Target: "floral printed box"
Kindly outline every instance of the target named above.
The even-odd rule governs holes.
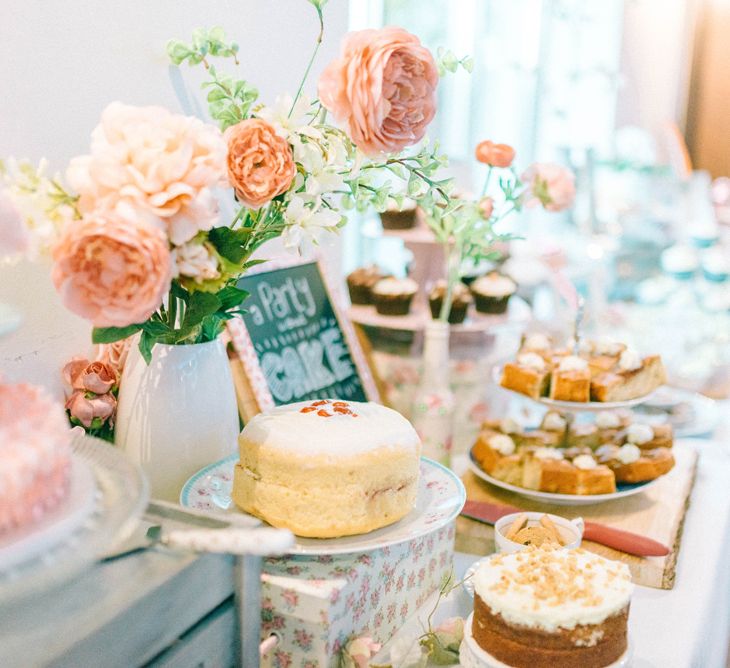
[[[382,643],[387,642],[407,619],[414,614],[452,568],[455,526],[453,522],[422,537],[397,545],[355,554],[334,556],[270,558],[264,561],[262,581],[262,639],[276,632],[280,640],[274,652],[272,665],[276,668],[329,668],[337,666],[339,650],[350,636],[365,634]]]

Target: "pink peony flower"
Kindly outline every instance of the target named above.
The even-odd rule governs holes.
[[[0,190],[0,258],[4,256],[12,256],[24,253],[28,250],[30,242],[30,238],[22,216],[18,210],[9,194]]]
[[[240,122],[226,130],[225,136],[228,143],[228,156],[227,160],[229,180],[239,200],[251,208],[259,208],[275,197],[287,191],[293,181],[296,171],[291,148],[285,139],[277,135],[274,127],[263,119],[251,118]]]
[[[345,128],[353,142],[367,155],[399,151],[420,141],[434,116],[436,108],[437,67],[432,55],[420,42],[417,37],[398,27],[386,27],[378,30],[370,29],[349,33],[343,40],[340,58],[332,62],[320,77],[318,89],[321,102]]]
[[[171,284],[171,261],[167,243],[161,231],[142,223],[135,223],[110,213],[106,215],[96,214],[69,225],[53,252],[52,280],[66,307],[100,327],[122,327],[146,321],[160,305]]]
[[[69,411],[72,417],[81,422],[86,428],[90,428],[94,420],[98,418],[102,423],[113,418],[116,408],[117,403],[115,398],[110,394],[106,394],[99,396],[95,396],[88,398],[83,390],[76,390],[69,398],[66,403],[66,407]]]
[[[217,221],[217,204],[210,189],[225,182],[226,147],[219,130],[195,118],[174,114],[161,107],[133,107],[116,102],[109,105],[102,114],[101,121],[92,134],[91,154],[72,159],[66,177],[80,196],[78,206],[83,215],[99,209],[116,209],[121,202],[154,216],[154,220],[176,245],[190,240],[198,231],[211,229]]]
[[[62,374],[65,381],[73,390],[81,390],[91,392],[99,395],[106,394],[118,383],[117,371],[110,365],[101,361],[91,361],[81,358],[75,358],[66,364],[62,370]]]
[[[514,160],[515,154],[514,148],[506,144],[499,144],[486,140],[479,143],[475,150],[475,156],[478,161],[493,167],[506,168],[510,166]]]
[[[540,203],[544,209],[554,212],[562,211],[572,206],[575,195],[574,175],[570,170],[560,165],[548,163],[535,163],[526,170],[520,179],[527,184],[526,206],[535,206]]]

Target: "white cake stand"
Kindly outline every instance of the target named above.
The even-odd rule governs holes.
[[[287,554],[311,556],[350,554],[377,549],[406,542],[435,531],[453,521],[460,513],[466,500],[466,493],[462,482],[451,470],[432,460],[421,457],[419,488],[414,508],[407,516],[395,523],[368,533],[329,539],[306,538],[295,536],[295,545]],[[201,469],[188,480],[181,490],[180,501],[181,506],[202,510],[215,510],[240,515],[244,514],[232,503],[231,494],[234,467],[239,455],[234,455]]]
[[[472,631],[473,613],[467,618],[464,629],[464,638],[460,647],[460,665],[464,668],[512,668],[497,659],[480,647],[474,638]],[[630,637],[626,652],[615,662],[603,668],[627,668],[630,664],[633,651]]]
[[[515,493],[535,501],[569,506],[586,505],[608,501],[641,493],[662,477],[643,483],[617,485],[617,492],[597,495],[576,495],[551,493],[528,489],[497,480],[482,470],[470,453],[468,464],[473,473],[490,484]],[[546,397],[534,398],[504,387],[500,383],[503,370],[503,366],[496,366],[492,372],[492,381],[499,388],[517,395],[524,399],[540,404],[564,414],[569,427],[575,420],[577,413],[596,413],[624,409],[640,405],[650,400],[654,392],[641,397],[619,402],[574,402],[554,400]]]

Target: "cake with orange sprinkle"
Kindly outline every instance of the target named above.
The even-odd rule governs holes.
[[[274,526],[289,529],[298,536],[325,538],[365,533],[396,522],[410,512],[414,505],[418,488],[421,441],[411,424],[397,412],[378,404],[329,400],[321,400],[281,406],[252,418],[239,437],[240,461],[235,467],[232,498],[239,508],[257,516]]]
[[[518,668],[602,668],[618,661],[627,650],[627,627],[630,599],[633,587],[628,567],[623,563],[611,561],[582,549],[570,550],[549,545],[538,547],[531,546],[519,552],[498,554],[481,565],[473,577],[475,593],[471,633],[478,646],[504,664]]]

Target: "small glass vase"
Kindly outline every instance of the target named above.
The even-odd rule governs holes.
[[[430,321],[426,327],[424,337],[423,366],[420,382],[415,392],[411,420],[422,441],[423,447],[422,454],[449,467],[451,457],[455,403],[454,396],[449,384],[449,324],[439,321]]]
[[[183,485],[190,476],[203,467],[234,453],[239,431],[239,419],[233,382],[224,342],[219,338],[214,341],[189,345],[154,345],[150,365],[145,364],[136,344],[132,345],[121,379],[115,430],[115,444],[145,471],[150,483],[150,491],[153,498],[177,502]]]

